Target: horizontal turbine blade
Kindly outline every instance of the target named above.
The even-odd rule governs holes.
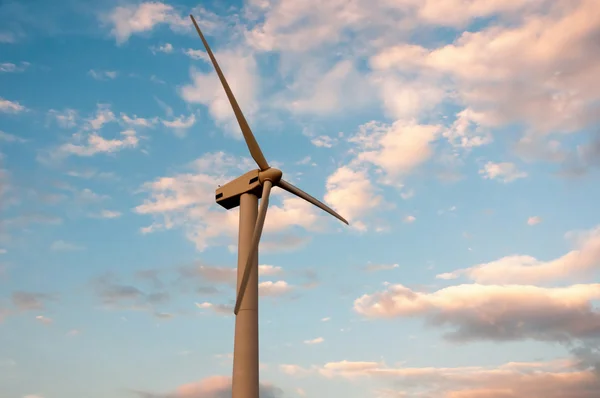
[[[220,68],[206,40],[192,14],[190,17],[205,47],[228,98],[240,127],[245,140],[249,149],[251,155],[261,170],[265,170],[270,167],[261,150],[243,114]]]
[[[348,221],[332,209],[312,196],[291,184],[286,181],[282,179],[277,185],[281,188],[303,199],[327,212],[346,224],[349,225]]]
[[[272,185],[270,179],[263,182],[263,190],[258,215],[253,234],[250,248],[241,283],[240,283],[234,310],[234,314],[237,315],[239,311],[247,285],[250,275],[251,268],[253,264],[253,259],[258,250],[260,239],[264,225],[269,202],[269,198]]]

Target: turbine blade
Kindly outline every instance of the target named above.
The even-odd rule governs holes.
[[[301,198],[318,207],[337,218],[341,221],[348,225],[349,225],[348,221],[332,209],[312,196],[291,184],[286,181],[282,179],[277,185],[281,188]]]
[[[243,114],[220,68],[206,40],[192,14],[190,17],[205,47],[217,74],[221,82],[232,107],[251,155],[261,170],[265,170],[270,167],[261,150]]]
[[[263,190],[262,197],[259,208],[258,215],[254,230],[251,244],[241,283],[240,283],[234,310],[234,314],[237,315],[239,311],[247,285],[250,275],[251,268],[253,264],[252,260],[257,253],[264,224],[268,207],[270,193],[272,186],[271,181],[266,180],[263,185]]]

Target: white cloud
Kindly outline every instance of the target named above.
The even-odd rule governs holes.
[[[122,216],[122,212],[104,209],[97,213],[91,214],[91,217],[96,218],[113,219],[118,218]]]
[[[50,318],[40,315],[35,317],[37,321],[38,321],[43,324],[48,325],[54,322],[53,321],[51,318]]]
[[[111,79],[111,80],[116,78],[118,74],[116,71],[104,70],[97,70],[91,69],[88,73],[91,77],[97,80],[107,80]]]
[[[212,70],[205,74],[192,67],[191,72],[192,83],[180,88],[180,95],[187,103],[201,104],[207,106],[210,114],[219,125],[226,127],[226,131],[241,139],[241,133],[228,99],[216,73]],[[253,56],[240,51],[228,50],[226,51],[218,51],[215,55],[236,99],[246,118],[251,121],[253,115],[257,110],[257,65]]]
[[[527,362],[511,362],[496,366],[423,367],[389,366],[384,363],[372,362],[344,361],[332,362],[306,370],[316,372],[326,378],[340,377],[349,380],[361,378],[371,378],[375,381],[384,382],[386,387],[377,390],[377,398],[400,398],[417,396],[428,397],[461,398],[505,398],[512,397],[583,398],[595,398],[600,391],[600,383],[594,371],[587,366],[578,366],[573,359],[557,359],[549,361]]]
[[[586,278],[594,271],[600,269],[600,226],[577,235],[574,249],[555,259],[544,261],[539,260],[534,257],[526,255],[517,255],[507,256],[494,261],[437,276],[442,279],[453,279],[463,275],[478,283],[487,284],[516,283],[536,283],[571,280],[573,278]]]
[[[155,118],[145,118],[137,117],[137,115],[133,115],[133,117],[129,117],[129,116],[123,113],[121,113],[121,119],[128,125],[136,126],[141,127],[152,127],[158,122],[158,118],[154,117]]]
[[[478,172],[486,179],[496,179],[504,183],[509,183],[519,179],[527,177],[528,173],[518,170],[517,166],[513,163],[507,162],[496,163],[489,161]]]
[[[280,296],[285,294],[289,292],[294,288],[284,281],[278,281],[274,282],[270,281],[259,282],[259,296]]]
[[[49,116],[54,117],[59,126],[66,128],[70,128],[75,127],[78,118],[78,114],[76,110],[67,108],[62,111],[63,112],[52,109],[48,112]]]
[[[157,47],[154,46],[150,47],[151,51],[155,54],[158,52],[167,53],[172,53],[174,48],[173,48],[172,44],[168,43],[163,44],[165,45],[161,45]]]
[[[279,364],[279,369],[284,373],[288,375],[293,375],[291,376],[306,374],[307,370],[302,367],[298,365],[290,364],[281,364],[280,366]]]
[[[209,57],[207,53],[204,50],[196,49],[189,48],[183,51],[189,57],[196,60],[202,60],[208,63],[211,62]]]
[[[220,152],[206,154],[189,166],[191,172],[179,174],[169,177],[161,177],[144,184],[142,188],[148,195],[144,202],[135,208],[135,213],[155,216],[155,223],[146,232],[177,227],[183,229],[188,239],[194,242],[198,250],[203,250],[210,244],[218,244],[229,245],[237,239],[238,221],[238,209],[227,211],[214,206],[214,193],[217,186],[232,180],[238,175],[252,167],[249,159],[240,159]],[[294,226],[312,229],[318,227],[319,222],[325,218],[318,209],[303,200],[277,190],[274,190],[264,229],[264,239],[261,243],[261,251],[271,239],[274,232],[281,233]],[[275,200],[280,199],[280,206]],[[287,236],[283,233],[279,238]]]
[[[9,113],[18,113],[22,112],[26,110],[26,108],[22,105],[19,102],[15,101],[14,102],[0,97],[0,112]]]
[[[328,177],[326,184],[327,191],[324,199],[328,203],[348,220],[353,228],[366,229],[365,224],[354,221],[360,221],[370,212],[378,208],[383,202],[383,198],[377,194],[377,190],[371,181],[366,171],[362,170],[354,170],[346,165],[337,169],[332,175]]]
[[[312,345],[319,344],[323,342],[324,342],[324,338],[320,337],[318,337],[313,339],[307,340],[305,340],[304,343],[308,345]]]
[[[390,270],[394,269],[399,268],[399,264],[369,264],[364,268],[368,271],[377,271]]]
[[[51,251],[76,251],[83,250],[86,248],[85,247],[72,243],[61,240],[57,240],[52,243],[50,247]]]
[[[538,216],[531,216],[533,217],[529,217],[527,221],[527,224],[531,226],[536,225],[542,222],[542,218]]]
[[[330,148],[337,143],[337,139],[328,136],[320,135],[322,136],[318,136],[311,139],[311,143],[317,147],[321,147]]]
[[[125,149],[138,147],[139,139],[134,130],[129,129],[121,132],[121,139],[106,139],[95,133],[88,135],[86,140],[77,135],[73,137],[76,141],[84,141],[80,143],[67,143],[59,146],[54,154],[55,157],[58,157],[72,155],[87,157],[102,153],[114,153]]]
[[[0,43],[14,43],[16,42],[16,38],[14,34],[10,32],[0,32]]]
[[[172,29],[176,31],[180,31],[189,29],[190,22],[185,18],[177,14],[172,6],[159,2],[146,2],[136,5],[118,6],[112,12],[107,15],[103,16],[104,21],[112,25],[111,33],[116,39],[117,44],[121,44],[127,41],[131,35],[152,30],[157,25],[162,24],[166,24]]]
[[[416,217],[412,216],[413,215],[409,215],[405,217],[404,218],[404,222],[409,223],[414,223],[412,222],[416,221]]]
[[[13,63],[0,63],[0,73],[10,73],[23,72],[29,65],[30,64],[26,62],[22,62],[21,65],[17,65]]]
[[[105,124],[113,122],[117,120],[114,114],[110,109],[110,105],[106,104],[98,104],[97,109],[94,116],[86,119],[86,129],[90,129],[97,130],[101,129]]]
[[[196,307],[200,309],[209,309],[220,315],[232,315],[233,313],[234,308],[232,306],[223,304],[216,304],[208,302],[204,302],[202,303],[195,303]]]
[[[272,276],[279,275],[283,272],[282,267],[278,266],[268,265],[259,265],[259,275],[262,276]]]
[[[383,171],[386,177],[382,182],[393,184],[432,156],[433,152],[431,145],[437,138],[441,130],[439,125],[421,125],[414,122],[397,121],[390,125],[372,121],[359,127],[359,132],[348,140],[358,146],[355,150],[357,160],[375,165]]]
[[[174,129],[176,135],[182,136],[185,135],[185,130],[190,128],[196,123],[196,119],[195,114],[191,113],[187,118],[182,115],[178,117],[171,121],[162,120],[162,124],[167,127]]]
[[[5,132],[0,130],[0,141],[3,141],[11,143],[23,143],[27,142],[27,140],[15,135],[11,134]]]
[[[521,125],[525,133],[519,144],[521,153],[528,156],[541,156],[553,161],[561,160],[554,151],[543,149],[554,140],[546,142],[544,136],[553,133],[573,133],[600,120],[597,104],[600,99],[600,83],[593,76],[600,74],[600,58],[592,38],[600,25],[600,20],[594,11],[596,6],[594,0],[582,0],[571,2],[512,2],[506,7],[497,2],[472,1],[460,7],[464,12],[451,14],[464,22],[475,16],[509,13],[513,19],[504,26],[503,20],[477,31],[465,31],[454,43],[431,49],[409,44],[395,44],[382,50],[370,60],[375,68],[411,76],[411,79],[431,85],[444,85],[451,81],[451,90],[439,100],[449,100],[464,108],[446,137],[455,145],[469,147],[483,145],[491,141],[488,128],[511,124]],[[427,2],[415,9],[426,21],[440,23],[440,15],[447,21],[451,21],[446,10],[458,4],[453,0]],[[524,7],[531,13],[519,14]],[[538,142],[533,146],[526,146],[531,142]]]
[[[276,102],[284,106],[294,114],[330,115],[341,112],[347,112],[351,109],[368,103],[371,98],[371,90],[368,82],[364,76],[357,71],[352,61],[343,60],[333,65],[327,72],[322,72],[319,64],[312,65],[304,62],[293,83],[287,87],[285,99]]]
[[[590,304],[594,300],[600,299],[600,284],[587,284],[548,288],[526,285],[494,285],[466,284],[448,287],[430,293],[416,291],[401,285],[388,285],[387,290],[370,294],[365,294],[354,301],[354,310],[365,317],[411,317],[420,316],[426,318],[430,325],[450,327],[452,330],[445,334],[446,338],[454,341],[487,340],[503,341],[525,339],[534,339],[544,341],[563,341],[570,338],[581,339],[594,337],[600,325],[600,313]]]

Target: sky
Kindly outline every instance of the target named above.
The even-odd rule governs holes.
[[[213,201],[217,187],[255,168],[227,100],[188,15],[193,13],[206,36],[269,163],[283,171],[285,179],[328,204],[351,222],[349,226],[282,190],[273,188],[259,258],[261,398],[325,397],[376,398],[596,398],[600,395],[600,183],[600,5],[597,0],[272,0],[177,2],[4,0],[0,4],[0,397],[5,398],[218,398],[230,396],[231,388],[238,212],[222,208]]]

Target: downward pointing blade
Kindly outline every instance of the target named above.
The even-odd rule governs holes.
[[[318,207],[337,218],[341,221],[348,225],[348,221],[332,209],[312,196],[284,180],[280,180],[277,185],[281,188],[301,198]]]
[[[234,314],[237,315],[239,311],[247,285],[250,275],[251,268],[253,264],[253,259],[257,252],[265,220],[268,207],[270,193],[272,186],[271,180],[265,180],[263,186],[263,191],[255,227],[250,248],[241,283],[240,283],[235,306],[234,310]]]
[[[244,137],[251,155],[261,170],[265,170],[270,167],[261,150],[243,114],[225,78],[207,42],[193,16],[194,15],[189,15],[205,47],[229,100]]]

